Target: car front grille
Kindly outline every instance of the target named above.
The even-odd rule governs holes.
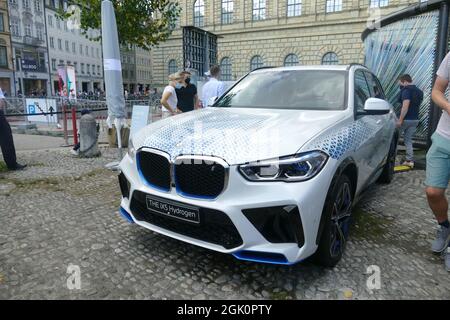
[[[141,151],[137,153],[137,159],[138,169],[141,175],[147,183],[151,186],[164,191],[169,191],[171,182],[171,176],[170,172],[171,164],[167,158],[159,154],[150,152]]]
[[[190,161],[188,164],[183,162],[175,165],[175,178],[177,190],[183,194],[188,196],[201,197],[212,199],[216,198],[224,189],[226,170],[221,164],[215,162],[197,161]]]
[[[181,157],[179,162],[178,158],[174,163],[170,162],[169,157],[153,151],[148,151],[144,149],[137,152],[137,165],[141,176],[149,186],[164,191],[170,191],[172,184],[176,187],[177,192],[184,196],[208,199],[215,199],[222,193],[225,188],[227,181],[227,165],[222,160],[214,158],[209,158],[205,159],[197,157],[190,158],[185,156]],[[174,173],[172,182],[172,167]]]
[[[238,231],[228,216],[223,212],[216,210],[204,208],[199,208],[200,218],[201,224],[194,224],[186,222],[170,217],[157,214],[147,208],[146,203],[146,194],[140,191],[134,191],[132,197],[130,207],[132,214],[137,220],[146,222],[164,229],[186,236],[203,241],[221,246],[228,250],[242,245],[243,241]]]

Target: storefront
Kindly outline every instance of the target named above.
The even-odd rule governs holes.
[[[35,95],[48,95],[50,88],[49,76],[47,72],[46,57],[45,49],[40,49],[28,47],[14,47],[16,70],[15,74],[16,82],[16,88],[17,92],[28,96]]]

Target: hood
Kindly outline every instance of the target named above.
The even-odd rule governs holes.
[[[305,143],[330,126],[345,118],[345,112],[339,111],[285,110],[240,108],[208,108],[182,114],[161,120],[147,126],[135,134],[133,138],[134,147],[138,150],[142,147],[154,148],[168,153],[172,159],[180,155],[198,155],[213,156],[221,158],[231,165],[241,164],[254,161],[275,158],[295,154]]]

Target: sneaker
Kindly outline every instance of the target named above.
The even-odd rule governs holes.
[[[447,272],[450,272],[450,247],[448,247],[445,252],[444,256],[445,262],[445,267]]]
[[[79,150],[77,150],[71,149],[70,151],[72,155],[77,156],[79,155]]]
[[[435,240],[433,241],[432,246],[432,251],[436,253],[440,253],[444,251],[448,246],[450,241],[450,228],[447,228],[441,225],[437,232],[437,236]]]
[[[411,168],[412,170],[414,167],[414,162],[412,161],[404,161],[402,164],[402,166],[407,166]]]
[[[17,163],[15,167],[10,169],[10,170],[15,171],[19,171],[23,170],[28,166],[26,165],[22,165],[18,163]]]

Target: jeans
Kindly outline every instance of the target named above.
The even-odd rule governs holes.
[[[403,133],[404,137],[404,142],[406,149],[406,161],[414,161],[413,148],[413,137],[416,131],[417,127],[419,123],[419,120],[404,120],[403,124],[400,129],[401,133]]]

